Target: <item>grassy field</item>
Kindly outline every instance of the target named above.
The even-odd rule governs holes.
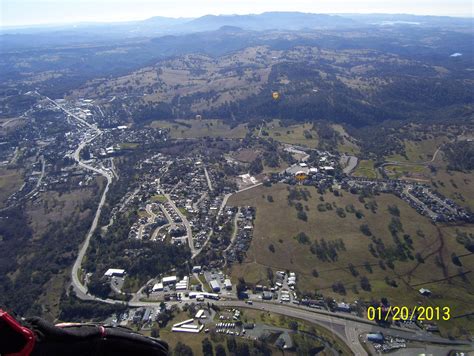
[[[145,218],[143,217],[147,218],[151,216],[144,210],[139,210],[137,213],[138,217],[141,218]]]
[[[149,125],[154,128],[166,129],[170,129],[170,134],[172,138],[192,138],[215,137],[232,138],[236,139],[245,137],[247,130],[246,125],[242,124],[231,129],[229,125],[220,120],[212,120],[178,120],[174,122],[164,121],[154,121]]]
[[[164,195],[158,194],[159,195],[155,195],[151,197],[151,201],[154,202],[164,203],[168,200],[167,199]]]
[[[411,165],[408,164],[404,165],[388,165],[384,167],[387,174],[390,178],[397,179],[402,178],[411,179],[409,178],[416,179],[425,180],[429,181],[430,173],[429,169],[422,165]]]
[[[438,190],[444,195],[452,199],[462,206],[468,207],[474,211],[474,179],[472,173],[468,173],[453,171],[449,172],[444,169],[440,169],[432,177],[432,184],[434,188]]]
[[[376,178],[379,176],[374,168],[374,161],[370,160],[360,160],[357,166],[352,175],[358,177]]]
[[[202,342],[208,335],[201,332],[197,334],[179,333],[175,333],[171,331],[172,325],[191,318],[186,312],[180,312],[171,320],[165,328],[160,329],[160,338],[168,343],[171,349],[175,348],[178,342],[184,343],[190,347],[193,351],[194,355],[202,355]]]
[[[8,197],[19,189],[23,183],[22,175],[22,171],[18,169],[14,169],[0,168],[0,207],[4,206],[5,202]]]
[[[356,155],[360,152],[360,148],[357,144],[355,140],[348,134],[342,125],[336,124],[331,125],[331,126],[334,130],[340,134],[342,138],[342,142],[338,146],[338,151],[342,153],[348,153],[346,154]]]
[[[138,143],[128,142],[120,144],[120,148],[123,149],[131,150],[136,149],[139,145]]]
[[[306,187],[312,196],[307,202],[301,201],[302,205],[308,207],[308,222],[298,219],[296,208],[288,206],[288,193],[286,185],[278,184],[271,187],[259,187],[237,194],[229,199],[230,205],[249,205],[257,207],[254,235],[246,260],[240,265],[234,265],[232,270],[233,278],[243,277],[250,282],[267,284],[267,267],[274,270],[285,269],[298,273],[298,290],[310,292],[320,292],[326,296],[332,296],[340,300],[352,301],[359,298],[366,300],[385,296],[395,305],[414,305],[419,302],[432,305],[451,306],[454,315],[460,315],[471,310],[474,301],[473,276],[468,274],[466,283],[458,277],[449,282],[431,283],[434,281],[458,274],[458,267],[451,262],[451,252],[460,255],[467,253],[466,249],[453,238],[457,228],[470,233],[474,232],[474,226],[451,227],[439,227],[432,224],[430,220],[418,214],[407,204],[394,196],[385,194],[376,197],[375,201],[377,205],[375,212],[366,208],[355,195],[343,191],[343,196],[337,197],[330,193],[324,194],[324,202],[344,209],[351,204],[365,215],[360,220],[352,213],[345,212],[346,217],[340,218],[334,209],[322,212],[316,208],[320,204],[319,195],[313,187]],[[368,245],[374,242],[360,231],[360,226],[364,224],[368,225],[373,235],[382,240],[386,248],[394,248],[395,244],[388,228],[391,218],[388,205],[398,207],[403,230],[399,235],[403,241],[403,234],[408,234],[413,242],[412,256],[419,252],[425,261],[421,264],[415,259],[403,262],[395,261],[393,270],[386,266],[381,267],[378,259],[369,252]],[[324,239],[328,241],[342,239],[346,251],[339,251],[335,262],[323,262],[310,251],[310,245],[300,243],[293,237],[301,232],[307,234],[311,241]],[[434,296],[430,300],[420,296],[417,291],[422,285],[434,291]],[[342,281],[347,293],[341,296],[332,291],[332,286],[335,281]],[[359,283],[361,275],[370,279],[371,291],[362,290]],[[465,271],[474,269],[474,259],[467,256],[463,262]],[[464,318],[454,322],[473,331],[473,325],[466,323]],[[349,262],[354,265],[359,276],[354,277],[348,268]],[[398,286],[394,287],[387,285],[385,278],[396,281]],[[267,202],[267,195],[273,196],[274,203]],[[270,251],[269,245],[274,245],[274,252]],[[318,278],[313,275],[313,270],[317,270]],[[370,271],[365,265],[370,265]],[[444,267],[440,267],[441,260]]]
[[[245,163],[250,163],[260,156],[262,152],[262,150],[257,148],[251,147],[253,148],[246,148],[240,149],[237,151],[233,152],[231,156],[232,158]]]
[[[273,173],[277,173],[281,172],[285,170],[289,167],[289,164],[287,162],[281,161],[280,160],[280,165],[277,167],[270,167],[264,164],[264,168],[262,173],[265,174]]]
[[[435,152],[443,143],[448,142],[448,138],[445,136],[439,136],[417,141],[410,141],[406,140],[402,142],[405,148],[406,157],[398,154],[385,157],[387,161],[408,162],[414,163],[421,162],[426,162],[431,160]]]
[[[312,124],[308,123],[296,125],[292,125],[287,127],[281,126],[280,121],[278,120],[274,120],[266,124],[267,125],[262,128],[262,132],[267,132],[268,136],[279,142],[300,145],[309,147],[313,148],[317,147],[318,143],[318,136],[316,131],[312,129]],[[307,131],[311,134],[312,138],[306,138],[304,132]],[[255,132],[257,135],[260,129],[261,128],[257,128]]]

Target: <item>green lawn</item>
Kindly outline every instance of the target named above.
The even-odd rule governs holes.
[[[167,201],[167,199],[164,195],[158,194],[160,195],[155,195],[151,197],[151,201],[154,202],[156,202],[163,203]]]
[[[352,175],[358,177],[377,178],[377,173],[374,167],[374,161],[372,160],[360,160],[355,170]]]

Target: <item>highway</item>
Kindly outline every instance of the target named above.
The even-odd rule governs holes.
[[[96,127],[92,125],[86,121],[72,113],[68,110],[62,106],[57,103],[53,100],[46,96],[44,96],[45,98],[60,109],[62,110],[69,115],[83,124],[91,129],[92,129],[98,132],[99,133],[101,133],[101,131]],[[38,95],[43,96],[40,93],[36,92]]]
[[[112,181],[112,175],[105,171],[92,166],[85,163],[80,160],[80,153],[84,147],[102,134],[101,130],[75,115],[62,106],[58,104],[53,100],[46,96],[45,96],[50,102],[84,125],[85,125],[96,132],[96,134],[81,142],[73,154],[73,159],[77,162],[79,166],[97,173],[105,177],[107,181],[107,183],[103,192],[91,226],[79,251],[71,271],[71,282],[74,290],[79,297],[90,300],[95,298],[87,295],[87,289],[79,279],[78,272],[81,267],[83,259],[88,248],[92,236],[98,224],[102,209],[105,203],[108,190]]]
[[[351,349],[354,355],[368,355],[360,342],[361,340],[360,335],[373,332],[382,332],[385,336],[399,337],[423,343],[428,343],[455,346],[474,346],[472,342],[457,340],[452,340],[444,338],[425,332],[398,327],[384,328],[366,319],[345,313],[337,313],[305,307],[288,304],[281,304],[277,302],[261,302],[255,301],[250,305],[243,301],[239,300],[221,300],[217,301],[210,301],[210,303],[225,308],[245,308],[269,312],[307,321],[325,328],[338,337]],[[81,299],[86,300],[93,300],[110,304],[122,304],[123,302],[110,299],[100,299],[84,293],[80,293],[76,295]],[[136,295],[131,301],[126,304],[130,307],[158,307],[161,302],[145,302],[137,301]],[[167,302],[167,304],[175,304],[179,305],[179,302]],[[189,299],[182,302],[190,302]]]
[[[100,135],[94,136],[88,140],[82,142],[74,153],[73,157],[80,166],[84,168],[98,173],[107,179],[107,183],[103,192],[92,224],[80,249],[77,257],[74,263],[71,273],[71,277],[72,285],[77,295],[78,291],[86,294],[87,289],[79,279],[78,272],[81,267],[82,262],[90,242],[90,240],[98,224],[102,209],[105,203],[108,190],[112,181],[112,176],[106,172],[86,164],[80,160],[80,153],[84,146]]]

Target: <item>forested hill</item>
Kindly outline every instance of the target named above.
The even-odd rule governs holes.
[[[0,92],[5,94],[4,107],[19,107],[12,100],[20,100],[19,93],[34,89],[55,98],[70,96],[88,97],[106,101],[109,110],[125,122],[143,123],[156,119],[173,119],[193,117],[197,114],[238,122],[275,118],[297,121],[325,120],[348,123],[358,127],[390,120],[472,120],[472,96],[474,92],[474,36],[470,19],[394,17],[378,16],[332,17],[325,15],[268,13],[253,17],[207,17],[180,23],[183,29],[191,23],[202,23],[201,29],[211,29],[216,23],[221,27],[217,30],[132,38],[90,40],[90,34],[64,46],[65,37],[55,34],[50,38],[47,32],[2,36],[4,50],[0,55]],[[346,24],[357,23],[355,27],[349,26],[294,29],[295,18],[309,17],[321,25],[326,21],[342,21]],[[286,18],[280,22],[283,30],[256,30],[249,24],[257,18],[268,24],[273,16]],[[164,19],[151,19],[146,24],[155,23],[164,27],[178,24]],[[281,93],[278,101],[272,99],[272,91]],[[61,45],[54,46],[54,38],[62,38]],[[43,41],[34,41],[38,35]]]

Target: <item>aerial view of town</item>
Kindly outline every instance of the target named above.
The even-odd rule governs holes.
[[[337,16],[282,12],[260,14],[260,24],[243,16],[211,16],[194,19],[151,19],[140,22],[112,24],[103,29],[92,27],[35,31],[1,29],[0,60],[0,308],[21,317],[38,316],[51,323],[92,323],[131,332],[167,343],[169,355],[470,355],[474,349],[474,175],[474,58],[472,18],[365,15]],[[283,24],[278,30],[266,24],[270,16]],[[299,21],[319,24],[298,28]]]

